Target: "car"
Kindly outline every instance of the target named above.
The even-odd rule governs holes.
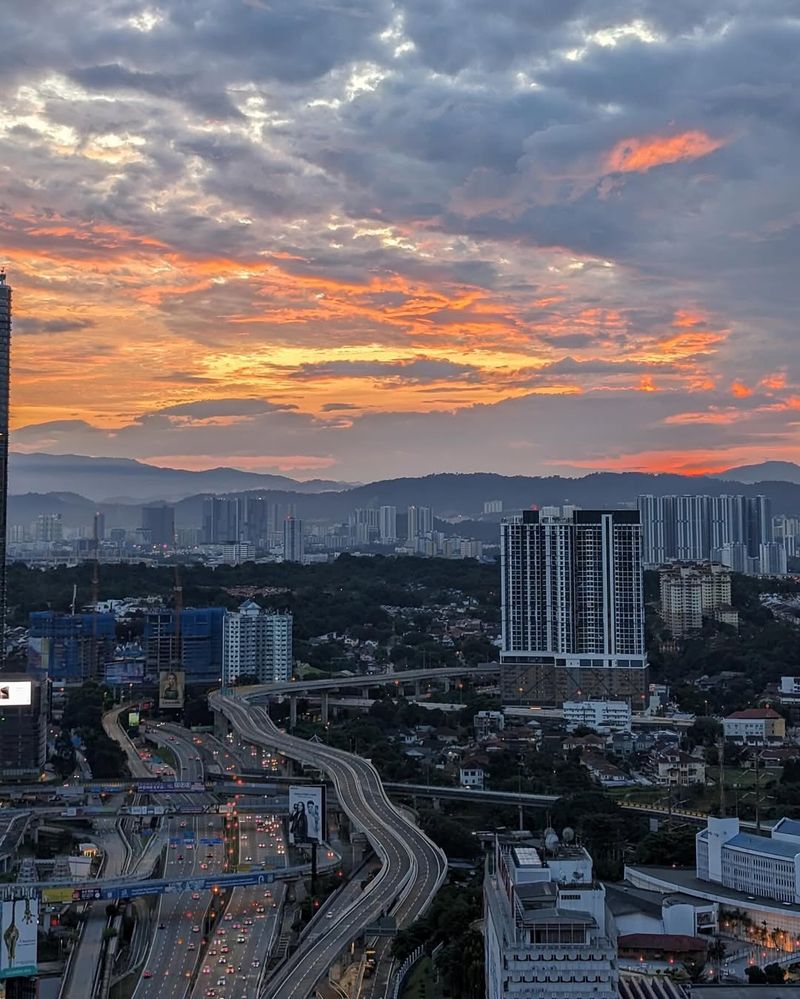
[[[194,951],[196,950],[196,946],[193,941],[188,944],[187,950],[190,951]]]
[[[206,990],[206,996],[209,999],[214,999],[217,995],[216,989],[212,988]]]
[[[191,843],[187,843],[186,845],[186,849],[189,851],[193,850],[193,844]]]
[[[163,922],[158,924],[158,928],[159,930],[163,930],[166,928],[164,923]]]
[[[208,956],[212,957],[217,956],[217,952],[218,953],[216,949],[213,948],[208,951]]]
[[[227,958],[223,956],[222,955],[217,962],[218,965],[227,965]]]
[[[334,917],[334,913],[332,912],[328,912],[325,918],[329,920],[333,919]]]
[[[254,959],[251,963],[251,967],[256,969],[260,967],[260,962],[258,959]]]
[[[176,859],[179,861],[183,861],[184,859],[184,857],[181,853]]]
[[[236,970],[234,966],[232,965],[228,965],[226,969],[226,973],[229,974],[235,974]]]
[[[230,921],[234,918],[233,917],[232,913],[228,912],[226,912],[223,918],[225,922],[226,921]]]
[[[154,973],[150,970],[145,970],[142,977],[146,979],[152,978]]]
[[[208,864],[205,862],[201,862],[199,866],[201,870],[208,870]]]
[[[222,978],[220,978],[216,981],[217,986],[225,986],[226,984],[226,979]]]
[[[192,926],[192,932],[195,933],[199,933],[200,931],[200,926],[196,924]]]
[[[182,828],[186,828],[187,824],[185,820],[184,820],[180,822],[179,827]]]
[[[246,938],[243,936],[239,936],[236,940],[237,944],[242,944],[246,943]]]
[[[193,892],[191,895],[192,900],[199,900],[200,896],[199,892]]]
[[[207,966],[203,966],[202,971],[203,974],[206,975],[210,974],[212,970],[210,966],[206,965]]]
[[[246,926],[251,926],[253,925],[253,921],[252,919],[248,917],[243,920],[243,924]]]

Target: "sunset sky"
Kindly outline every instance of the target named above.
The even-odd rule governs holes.
[[[14,291],[13,440],[15,450],[131,457],[186,469],[226,465],[257,471],[358,480],[445,471],[489,470],[512,474],[581,474],[593,469],[701,472],[753,461],[800,458],[800,181],[800,16],[790,0],[165,0],[27,0],[3,5],[0,26],[0,257]]]

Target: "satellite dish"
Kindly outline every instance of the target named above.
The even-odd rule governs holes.
[[[562,834],[562,839],[564,843],[572,843],[575,839],[575,832],[573,828],[568,826],[563,829]]]
[[[545,837],[545,848],[551,852],[555,852],[560,843],[559,838],[553,830],[550,830]]]

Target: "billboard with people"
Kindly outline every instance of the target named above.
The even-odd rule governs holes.
[[[180,708],[184,707],[185,691],[185,672],[181,670],[169,670],[159,673],[159,708]]]
[[[322,843],[325,839],[326,822],[325,811],[325,788],[321,785],[306,785],[302,786],[292,785],[289,789],[289,842],[293,845],[308,843]]]

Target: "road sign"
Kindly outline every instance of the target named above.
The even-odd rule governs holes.
[[[143,781],[137,783],[136,788],[138,793],[148,793],[153,794],[179,792],[201,792],[205,791],[205,786],[204,782],[196,781]]]
[[[216,845],[222,845],[224,841],[219,837],[204,837],[199,840],[201,845],[207,845],[211,846]]]

